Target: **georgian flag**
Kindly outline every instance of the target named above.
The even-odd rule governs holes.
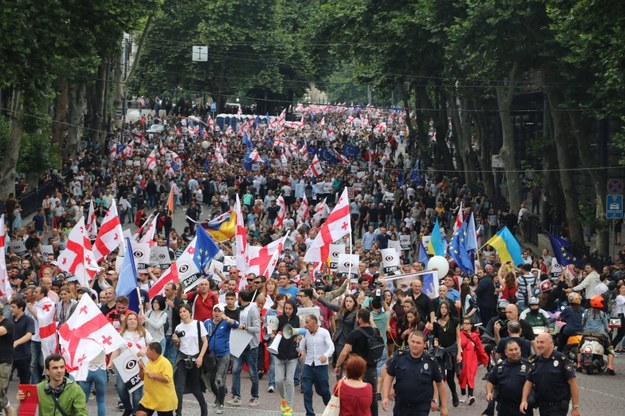
[[[157,166],[157,161],[156,154],[154,150],[152,150],[152,152],[147,156],[146,161],[146,168],[153,171]]]
[[[279,210],[273,225],[275,229],[281,229],[283,226],[284,220],[286,217],[287,209],[286,204],[283,197],[279,196],[276,200],[276,205],[278,206]]]
[[[255,149],[253,149],[250,153],[249,158],[254,162],[259,162],[261,159],[259,152]]]
[[[223,165],[229,165],[225,158],[223,156],[219,147],[217,145],[215,148],[215,152],[214,157],[218,164]]]
[[[282,165],[285,169],[288,165],[288,162],[286,154],[285,148],[283,148],[282,151],[280,159]]]
[[[342,238],[346,235],[351,234],[351,225],[349,203],[347,188],[344,188],[343,192],[336,205],[322,226],[305,255],[304,260],[311,262],[325,262],[328,257],[330,244]]]
[[[374,132],[381,134],[386,132],[387,128],[387,126],[385,122],[381,122],[374,127]]]
[[[272,242],[267,245],[262,247],[256,246],[248,246],[248,254],[247,252],[248,262],[247,273],[253,273],[257,275],[262,275],[268,278],[272,275],[277,262],[274,262],[280,255],[284,246],[288,233],[287,235],[280,239]]]
[[[101,353],[108,354],[118,349],[125,341],[96,305],[90,296],[82,296],[76,307],[75,311],[65,323],[58,328],[59,339],[59,349],[65,360],[67,371],[78,381],[85,381],[88,374],[89,363]]]
[[[307,200],[306,195],[304,195],[301,202],[296,214],[297,217],[300,221],[305,219],[308,218],[309,214],[309,204]]]
[[[104,257],[117,248],[123,241],[123,233],[115,201],[114,198],[103,220],[93,247],[93,254],[97,262],[101,261]]]
[[[327,217],[327,216],[330,211],[329,207],[326,202],[327,198],[323,198],[325,199],[319,203],[315,206],[315,213],[313,216],[313,222],[317,222],[322,220],[322,219]]]
[[[323,173],[323,168],[322,170],[321,164],[316,154],[313,159],[312,163],[305,173],[306,176],[318,176]]]
[[[454,235],[462,225],[464,220],[463,213],[463,206],[462,201],[459,207],[458,212],[456,216],[453,228]]]
[[[88,215],[86,221],[86,226],[87,234],[90,239],[96,237],[98,233],[98,229],[95,211],[93,198],[90,201],[90,206],[88,211]]]
[[[342,163],[344,164],[348,164],[349,166],[350,162],[349,159],[336,150],[334,150],[336,158]]]
[[[122,151],[122,158],[125,159],[133,156],[134,146],[135,145],[131,142],[126,145]]]
[[[56,352],[57,347],[56,328],[55,318],[56,314],[55,303],[47,296],[35,302],[36,317],[36,321],[38,325],[38,339],[41,343],[41,352],[43,357],[46,357]]]
[[[111,159],[115,159],[117,155],[117,142],[112,142],[110,146],[109,153],[109,158]]]
[[[193,258],[195,251],[197,237],[194,237],[184,250],[180,257],[174,261],[171,265],[163,274],[152,286],[148,291],[148,295],[151,300],[155,295],[162,294],[165,287],[168,283],[173,283],[177,284],[181,281],[200,272]]]
[[[66,243],[66,247],[59,255],[57,260],[58,268],[64,271],[75,275],[82,286],[86,287],[99,269],[93,253],[91,243],[86,231],[83,216],[70,232]]]
[[[242,212],[240,199],[238,194],[236,194],[236,198],[234,210],[236,217],[235,227],[236,261],[236,266],[241,274],[247,274],[247,236]]]
[[[306,160],[307,159],[308,151],[307,147],[307,143],[305,140],[303,145],[299,150],[299,151],[302,157],[302,159]]]
[[[147,243],[151,246],[155,244],[154,240],[154,236],[156,232],[156,227],[158,219],[159,214],[156,214],[152,220],[142,236],[139,240],[139,242],[143,243]],[[144,229],[145,223],[137,232],[138,233]],[[149,221],[149,217],[145,222]]]
[[[4,297],[7,303],[12,297],[13,291],[11,286],[6,267],[6,241],[5,220],[3,213],[0,217],[0,298]]]

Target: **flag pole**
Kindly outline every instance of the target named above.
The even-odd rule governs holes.
[[[352,233],[353,231],[351,225],[350,228],[349,239],[350,255],[351,255],[355,254],[353,252]],[[348,279],[351,279],[352,264],[351,260],[349,263],[348,274]],[[348,208],[349,206],[349,197],[347,198],[348,200]],[[350,222],[351,220],[351,212],[350,214]]]

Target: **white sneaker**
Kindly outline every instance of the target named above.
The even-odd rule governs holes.
[[[223,414],[224,412],[224,407],[225,406],[222,405],[218,406],[216,410],[216,414]]]
[[[273,393],[275,390],[274,386],[270,385],[267,390],[269,393]]]
[[[459,399],[460,403],[465,403],[467,399],[467,396],[465,395],[461,395]]]
[[[240,398],[236,397],[231,400],[227,401],[227,404],[233,406],[239,406],[241,405],[241,401]]]
[[[468,406],[469,404],[469,406],[474,404],[476,400],[474,396],[469,396]]]
[[[254,398],[252,400],[251,398],[248,405],[251,407],[255,407],[259,406],[259,402],[258,399]]]

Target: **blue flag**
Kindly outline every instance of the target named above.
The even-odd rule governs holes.
[[[474,266],[473,255],[474,251],[467,248],[468,241],[467,224],[466,220],[459,229],[454,234],[448,249],[449,254],[454,260],[459,268],[467,274],[472,274],[474,271]]]
[[[203,227],[196,227],[196,236],[197,238],[193,260],[199,270],[204,271],[208,266],[211,260],[216,256],[219,251],[218,247],[214,241]]]
[[[134,259],[133,251],[130,239],[126,236],[126,254],[125,254],[116,289],[116,296],[127,296],[129,300],[129,309],[138,313],[140,308],[139,292],[138,288],[137,275]]]
[[[549,233],[547,233],[555,256],[558,262],[561,266],[565,266],[571,264],[575,265],[579,265],[579,261],[570,251],[568,247],[569,245],[568,241],[562,238],[553,235]]]
[[[420,241],[419,244],[418,258],[418,262],[422,262],[426,267],[429,259],[429,258],[427,254],[427,251],[425,246],[424,246],[422,241]]]

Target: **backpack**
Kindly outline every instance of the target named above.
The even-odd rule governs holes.
[[[373,328],[374,330],[374,334],[370,335],[365,331],[361,328],[356,329],[361,332],[365,336],[367,340],[367,356],[362,358],[365,358],[368,367],[373,367],[379,362],[383,355],[385,347],[384,341],[380,334],[379,330],[377,328]]]

